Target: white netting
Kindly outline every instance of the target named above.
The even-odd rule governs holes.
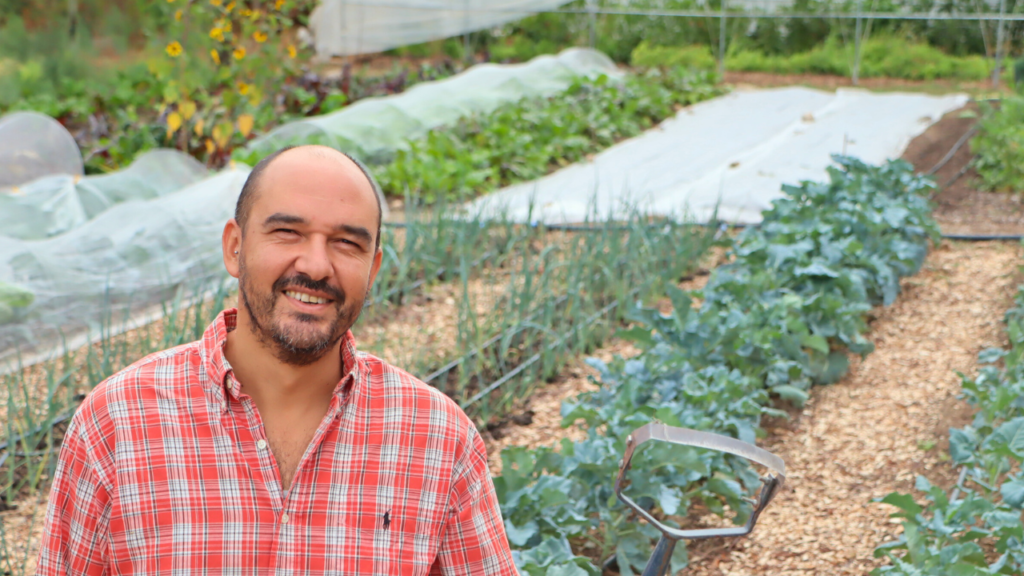
[[[310,16],[310,29],[314,36],[317,53],[323,56],[349,55],[379,52],[400,46],[455,36],[524,18],[534,11],[550,9],[566,4],[567,0],[323,0]]]
[[[7,192],[3,188],[17,186],[44,176],[56,174],[83,175],[84,169],[81,153],[73,137],[60,123],[46,115],[34,112],[16,112],[0,117],[0,194]]]
[[[416,85],[402,94],[362,100],[333,113],[288,123],[255,140],[247,146],[248,162],[267,155],[286,145],[321,144],[353,154],[370,163],[385,162],[410,139],[422,136],[431,129],[456,123],[460,118],[476,113],[487,113],[504,104],[528,97],[550,96],[564,91],[581,76],[620,75],[614,64],[606,55],[594,50],[573,48],[554,56],[540,56],[524,64],[503,65],[481,64],[448,79]]]
[[[169,194],[155,195],[151,199],[120,202],[71,231],[43,240],[27,240],[0,235],[0,362],[11,359],[14,354],[31,352],[54,345],[60,336],[79,334],[90,328],[95,336],[105,313],[122,314],[130,308],[133,312],[145,310],[171,297],[181,286],[196,285],[225,274],[221,260],[220,236],[225,222],[231,217],[248,168],[228,170]]]
[[[208,173],[203,165],[190,156],[174,150],[154,150],[142,154],[126,169],[106,175],[81,177],[76,175],[56,175],[40,178],[6,194],[0,193],[0,234],[25,240],[42,239],[67,232],[85,223],[116,204],[134,200],[149,200],[178,190],[203,178]]]

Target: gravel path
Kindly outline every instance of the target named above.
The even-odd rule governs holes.
[[[970,417],[970,408],[957,398],[961,384],[956,372],[975,373],[977,353],[985,347],[1005,345],[1001,317],[1012,301],[1022,254],[1015,243],[946,243],[931,253],[922,272],[903,281],[904,292],[891,308],[879,309],[868,336],[877,348],[865,361],[857,363],[846,378],[836,385],[816,388],[803,412],[791,421],[765,422],[769,436],[764,446],[784,458],[790,474],[784,489],[761,519],[754,536],[725,546],[711,544],[693,549],[693,563],[686,575],[864,575],[881,562],[872,557],[873,547],[896,537],[902,527],[888,517],[893,508],[870,500],[896,490],[910,492],[917,473],[948,486],[954,482],[946,451],[949,427],[963,425]]]

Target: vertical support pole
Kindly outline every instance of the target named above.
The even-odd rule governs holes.
[[[586,5],[588,12],[589,38],[589,45],[592,49],[596,48],[596,0],[587,0]]]
[[[720,77],[724,79],[725,70],[726,46],[726,0],[721,0],[721,12],[719,38],[719,55],[718,72]]]
[[[1000,79],[1004,44],[1005,22],[1004,18],[1006,0],[1000,0],[1000,17],[997,28],[997,34],[995,54],[995,65],[993,71],[992,82],[994,90],[998,88]]]
[[[851,72],[851,78],[853,86],[857,86],[859,82],[859,69],[861,58],[861,45],[863,30],[862,15],[862,1],[858,0],[856,24],[855,27],[855,49],[854,60]]]
[[[464,32],[462,36],[463,50],[464,53],[463,58],[465,62],[470,62],[474,59],[471,53],[470,38],[470,15],[469,8],[470,0],[464,0],[464,13],[463,17],[464,23]]]

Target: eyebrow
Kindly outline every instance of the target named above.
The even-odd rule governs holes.
[[[373,236],[367,228],[348,224],[340,224],[333,227],[334,232],[339,232],[354,236],[367,243],[373,242]],[[267,218],[264,222],[265,228],[277,224],[307,224],[306,220],[299,216],[282,213],[275,213]]]

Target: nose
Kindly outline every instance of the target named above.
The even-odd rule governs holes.
[[[295,268],[297,272],[304,274],[315,281],[325,280],[329,278],[333,275],[333,268],[329,257],[326,239],[310,238],[311,239],[303,244],[303,248],[295,263]]]

